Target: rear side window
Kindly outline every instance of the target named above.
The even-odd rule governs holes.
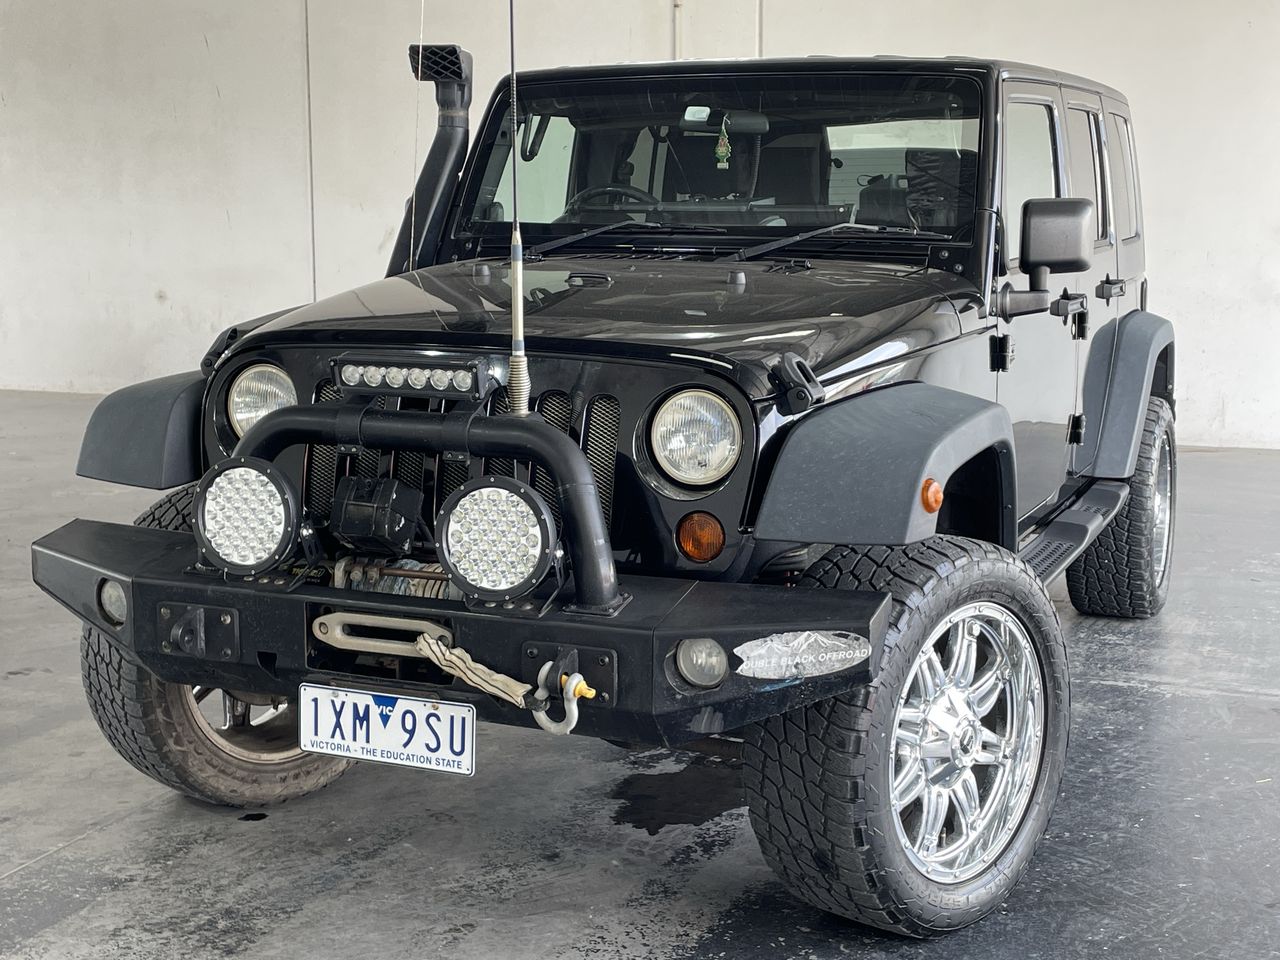
[[[1051,109],[1047,104],[1013,101],[1008,104],[1005,119],[1005,160],[1003,218],[1006,241],[1006,258],[1011,261],[1018,259],[1020,245],[1022,206],[1029,199],[1051,198],[1059,195],[1055,161],[1054,128]]]
[[[1130,126],[1125,117],[1113,113],[1108,115],[1109,123],[1109,167],[1116,210],[1115,214],[1117,231],[1120,239],[1129,239],[1138,235],[1138,219],[1136,177]]]
[[[1073,108],[1068,110],[1067,132],[1070,155],[1071,196],[1088,199],[1094,202],[1093,226],[1095,238],[1104,240],[1107,236],[1102,203],[1103,194],[1101,169],[1098,161],[1100,140],[1097,115],[1088,111]]]

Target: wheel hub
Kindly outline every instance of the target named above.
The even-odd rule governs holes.
[[[893,796],[899,839],[920,872],[939,882],[956,883],[975,875],[997,858],[1013,837],[1030,797],[1039,765],[1044,713],[1040,667],[1029,636],[1019,620],[1001,605],[983,602],[966,605],[939,623],[917,657],[900,700],[894,727]]]

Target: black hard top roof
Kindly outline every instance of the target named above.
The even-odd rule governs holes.
[[[817,72],[865,71],[915,73],[957,73],[980,74],[993,78],[1022,79],[1060,84],[1098,92],[1126,102],[1124,95],[1109,86],[1075,75],[1020,62],[953,56],[938,58],[915,58],[892,56],[857,57],[810,56],[798,58],[688,60],[622,63],[605,65],[559,67],[519,72],[519,79],[526,81],[697,75],[720,73]]]

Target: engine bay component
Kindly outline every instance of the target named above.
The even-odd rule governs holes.
[[[331,529],[335,537],[346,546],[357,551],[404,557],[412,551],[414,536],[419,527],[424,499],[423,493],[409,485],[390,478],[372,479],[350,476],[339,479],[335,488],[331,525]]]

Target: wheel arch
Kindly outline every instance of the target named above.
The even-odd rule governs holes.
[[[1110,479],[1127,479],[1135,471],[1148,399],[1151,395],[1161,397],[1174,407],[1175,346],[1173,325],[1166,319],[1143,310],[1135,310],[1105,325],[1096,333],[1090,353],[1083,386],[1086,425],[1098,424],[1096,429],[1086,428],[1086,443],[1078,458],[1083,476]]]
[[[1016,477],[1012,426],[1007,410],[998,404],[964,393],[916,381],[881,388],[819,408],[793,426],[784,442],[761,503],[756,525],[756,539],[797,542],[896,545],[918,542],[941,532],[970,536],[1016,550]],[[922,486],[931,478],[944,486],[943,509],[934,514],[924,508]]]

